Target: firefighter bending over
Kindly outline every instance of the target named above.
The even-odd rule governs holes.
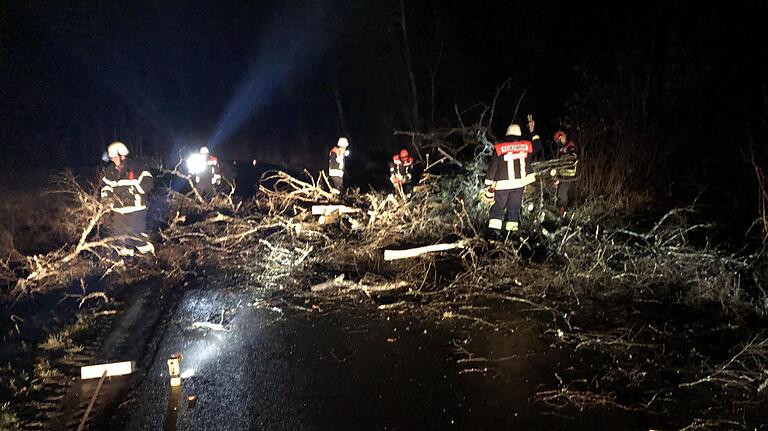
[[[569,207],[569,189],[576,179],[576,171],[578,162],[576,152],[576,144],[572,141],[568,141],[566,133],[562,130],[555,133],[554,139],[558,147],[558,158],[563,161],[563,165],[553,170],[549,173],[554,177],[554,186],[556,190],[557,200],[557,206],[561,217],[565,216],[566,212]]]
[[[146,233],[146,218],[147,212],[146,199],[153,186],[153,178],[151,174],[140,162],[127,158],[129,151],[126,145],[121,142],[113,142],[107,148],[107,156],[111,162],[110,166],[105,170],[103,181],[104,185],[101,190],[101,198],[110,205],[112,212],[110,235],[131,237],[121,241],[121,248],[117,251],[121,255],[133,256],[137,250],[140,254],[154,253],[154,248]]]
[[[331,192],[337,194],[342,194],[344,191],[344,183],[343,179],[345,168],[345,157],[349,155],[349,151],[347,149],[349,145],[348,139],[345,137],[340,137],[336,145],[331,150],[329,153],[329,167],[328,174],[331,185]]]
[[[533,170],[529,158],[541,151],[541,144],[538,135],[534,135],[530,140],[523,140],[520,125],[512,123],[508,128],[504,139],[494,145],[494,150],[485,179],[486,191],[486,198],[493,198],[494,202],[489,211],[489,232],[492,237],[502,238],[502,230],[508,233],[518,231],[520,223],[520,213],[525,186],[535,181]],[[532,119],[529,123],[529,128],[532,134],[534,125]]]
[[[390,164],[390,181],[396,189],[401,188],[405,195],[409,195],[411,192],[413,187],[412,180],[412,172],[414,161],[406,149],[402,149],[398,154],[394,155]]]

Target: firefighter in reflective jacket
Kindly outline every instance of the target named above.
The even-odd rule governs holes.
[[[412,171],[414,160],[409,154],[406,149],[402,149],[398,154],[394,155],[390,164],[390,181],[396,189],[400,186],[406,195],[410,194],[412,187]]]
[[[557,199],[557,206],[561,217],[565,215],[566,211],[569,206],[569,199],[568,195],[570,187],[576,181],[576,171],[578,162],[576,152],[576,146],[574,142],[567,139],[567,134],[563,131],[559,131],[554,134],[554,139],[558,146],[558,157],[564,161],[563,166],[552,170],[551,174],[555,177],[554,185],[555,184]]]
[[[131,237],[121,241],[121,248],[117,251],[122,255],[134,255],[134,250],[142,254],[149,253],[154,253],[154,247],[145,232],[147,211],[146,198],[153,185],[153,178],[150,172],[139,162],[126,158],[130,152],[124,143],[114,142],[108,146],[107,156],[112,163],[105,170],[101,192],[102,199],[110,205],[112,212],[111,235]]]
[[[340,137],[336,145],[331,150],[329,153],[329,167],[328,174],[331,185],[331,193],[340,194],[344,191],[343,179],[345,167],[345,157],[349,155],[349,151],[347,149],[349,145],[348,139],[345,137]]]
[[[494,152],[485,178],[486,192],[486,198],[493,198],[494,202],[489,211],[489,230],[495,236],[501,236],[502,229],[508,232],[518,231],[519,227],[523,193],[525,186],[534,182],[535,178],[529,158],[541,152],[541,144],[538,135],[533,135],[531,140],[523,140],[519,124],[510,124],[503,140],[494,146]],[[529,125],[529,129],[533,134],[533,121]]]

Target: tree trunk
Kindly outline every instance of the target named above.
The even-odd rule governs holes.
[[[334,97],[336,105],[337,110],[337,114],[338,124],[340,129],[340,133],[347,135],[348,131],[347,125],[344,113],[343,105],[338,82],[338,77],[334,82]]]
[[[434,65],[430,70],[430,110],[429,127],[434,127],[435,103],[436,103],[435,90],[435,85],[436,77],[442,56],[444,48],[444,44],[441,42],[440,50],[436,61]]]
[[[409,45],[409,41],[407,29],[406,16],[404,4],[404,0],[400,0],[401,25],[403,36],[403,44],[404,54],[408,75],[409,73],[412,102],[412,112],[411,127],[412,131],[418,131],[419,127],[419,120],[418,97],[416,82],[412,64],[412,60]]]

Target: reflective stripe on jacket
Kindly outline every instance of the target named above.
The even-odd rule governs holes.
[[[393,156],[392,162],[390,164],[390,181],[396,184],[405,184],[410,182],[412,178],[412,170],[414,159],[409,156],[404,160],[400,159],[399,154]]]
[[[485,185],[492,187],[497,190],[507,190],[521,188],[536,181],[529,157],[538,154],[541,150],[541,144],[538,135],[534,135],[530,140],[525,140],[518,136],[509,135],[494,146],[494,153],[491,159],[485,180]]]
[[[576,152],[576,146],[573,141],[569,141],[559,149],[558,153],[561,158],[566,159],[573,160],[572,163],[559,169],[558,170],[558,174],[562,177],[575,177],[577,172],[577,168],[578,162]]]
[[[343,177],[344,173],[345,163],[345,150],[335,145],[329,153],[329,176],[334,177]]]
[[[117,213],[124,214],[130,213],[146,209],[145,195],[150,192],[153,186],[153,178],[151,173],[140,163],[132,160],[126,159],[122,163],[119,169],[113,164],[106,168],[102,181],[104,185],[101,190],[101,197],[104,199],[109,198],[113,199],[113,206],[112,210]]]

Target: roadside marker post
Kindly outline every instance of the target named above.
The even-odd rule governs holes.
[[[89,379],[101,377],[104,372],[106,372],[108,377],[132,374],[131,373],[135,370],[135,361],[126,361],[122,362],[110,363],[86,366],[81,367],[81,380]]]
[[[118,376],[131,374],[135,369],[135,361],[125,361],[125,362],[101,364],[81,367],[81,380],[100,378],[84,414],[76,431],[83,431],[89,416],[95,404],[98,395],[102,387],[104,382],[108,376]]]
[[[170,382],[171,386],[181,386],[181,379],[180,364],[184,356],[179,352],[172,354],[167,362],[169,371],[170,378]]]

